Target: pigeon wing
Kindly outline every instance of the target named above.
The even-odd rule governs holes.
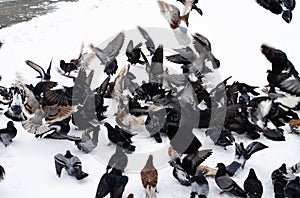
[[[26,60],[25,63],[39,73],[42,79],[44,79],[45,75],[45,72],[43,68],[37,64],[29,60]]]
[[[58,154],[54,156],[55,163],[56,173],[58,176],[59,178],[61,175],[62,169],[67,167],[66,166],[67,161],[64,155],[60,154]]]
[[[256,152],[260,150],[262,150],[266,148],[268,148],[268,146],[267,146],[262,143],[256,141],[251,143],[246,147],[247,156],[250,158],[251,155]]]
[[[143,37],[146,41],[146,46],[150,53],[150,55],[154,54],[155,50],[155,46],[153,41],[149,35],[144,29],[139,26],[138,27],[138,28]]]
[[[106,48],[103,49],[103,52],[110,58],[108,59],[112,59],[116,57],[119,53],[121,48],[122,48],[124,41],[125,37],[124,32],[120,32],[112,41],[110,41],[106,47]]]

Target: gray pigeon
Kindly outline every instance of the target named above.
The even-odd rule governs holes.
[[[105,67],[104,71],[107,75],[111,75],[115,74],[118,68],[116,58],[118,55],[123,45],[125,37],[124,32],[120,32],[113,40],[109,42],[107,46],[103,49],[97,48],[99,47],[93,47],[92,45],[93,50],[103,65],[105,65]]]
[[[79,180],[83,179],[88,176],[88,174],[82,171],[82,167],[80,159],[76,156],[73,156],[69,150],[67,150],[65,155],[64,155],[60,153],[54,156],[56,172],[59,178],[61,176],[61,172],[63,168],[65,168],[69,175],[73,176],[78,180]]]
[[[226,168],[224,164],[222,163],[218,163],[217,165],[218,169],[215,177],[215,181],[218,187],[225,192],[240,197],[242,197],[246,198],[247,197],[245,191],[233,180],[230,177],[226,172]]]
[[[98,141],[98,137],[100,129],[100,126],[97,126],[92,129],[93,130],[87,129],[82,133],[82,137],[81,140],[77,141],[75,141],[75,143],[78,149],[84,151],[82,152],[88,153],[92,151],[93,149],[97,147]],[[91,137],[90,133],[93,132],[92,137]]]
[[[122,147],[117,145],[116,147],[116,151],[115,152],[111,157],[108,163],[106,168],[106,172],[107,172],[112,168],[120,170],[121,172],[125,172],[124,171],[127,165],[128,161],[128,157],[124,151]]]
[[[17,134],[17,130],[14,126],[14,123],[11,121],[10,120],[7,124],[7,127],[3,129],[0,129],[0,140],[5,146],[5,147],[9,145],[12,140]]]

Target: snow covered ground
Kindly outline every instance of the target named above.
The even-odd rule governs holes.
[[[0,50],[0,61],[2,78],[0,85],[8,87],[16,80],[16,73],[22,76],[24,83],[35,83],[39,81],[34,78],[37,74],[25,64],[25,60],[31,60],[46,68],[53,57],[53,67],[59,67],[59,61],[62,59],[67,61],[78,56],[81,43],[99,45],[121,31],[127,31],[135,29],[137,25],[144,27],[168,28],[168,22],[161,16],[156,0],[82,0],[78,2],[58,3],[59,9],[55,12],[21,23],[0,30],[0,39],[4,44]],[[219,73],[222,78],[233,76],[230,82],[236,80],[261,87],[267,83],[266,76],[266,70],[272,66],[261,53],[259,48],[263,42],[286,52],[289,58],[298,70],[300,59],[297,49],[300,39],[300,14],[296,5],[292,22],[287,25],[280,16],[275,16],[258,5],[254,1],[209,1],[199,0],[199,6],[205,13],[201,16],[193,10],[190,15],[190,25],[188,29],[189,35],[198,32],[207,37],[212,45],[212,52],[221,62]],[[96,190],[101,177],[104,173],[106,165],[104,161],[114,152],[114,146],[108,147],[105,127],[101,126],[102,130],[98,147],[89,154],[85,154],[78,150],[72,142],[41,139],[37,139],[23,129],[20,123],[15,123],[19,131],[13,143],[6,148],[0,143],[0,164],[6,169],[6,178],[0,184],[0,198],[39,197],[95,197]],[[254,168],[264,187],[263,197],[273,197],[273,188],[270,176],[272,171],[277,168],[284,162],[289,166],[299,161],[297,153],[300,149],[300,137],[289,133],[289,129],[286,125],[285,130],[286,142],[277,142],[271,141],[262,136],[259,140],[270,147],[257,153],[248,161],[244,170],[239,170],[233,178],[242,186],[250,168]],[[154,156],[154,164],[160,166],[157,198],[176,197],[180,198],[189,196],[190,188],[181,186],[172,175],[172,168],[164,163],[169,159],[166,152],[167,140],[161,146],[143,135],[134,139],[138,155],[147,158],[150,151],[159,151],[160,155]],[[54,160],[54,154],[63,153],[68,149],[80,158],[83,165],[83,171],[89,173],[88,177],[82,181],[78,181],[63,172],[62,177],[58,178],[55,173]],[[130,178],[123,194],[125,198],[130,193],[134,193],[135,197],[146,197],[141,183],[139,171],[133,168],[124,173]],[[218,162],[229,164],[234,158],[234,146],[230,147],[226,150],[217,146],[213,146],[213,154],[202,164],[215,167]],[[220,190],[216,185],[214,179],[209,178],[210,192],[209,197],[231,197],[225,194],[219,195]],[[52,78],[65,85],[72,82],[59,75],[54,69]],[[202,143],[206,141],[203,132],[199,130],[194,130]],[[4,115],[0,115],[0,127],[4,128],[8,119]],[[119,64],[120,68],[127,64],[121,52]],[[237,142],[243,141],[247,144],[251,141],[241,136],[236,136]],[[144,167],[145,161],[136,161],[130,162]],[[167,0],[182,9],[182,5],[174,0]],[[113,122],[112,111],[108,111],[109,122]],[[158,34],[157,38],[161,43],[165,38]],[[73,134],[81,135],[76,130]],[[143,70],[137,67],[141,74]],[[163,45],[168,48],[168,44]]]

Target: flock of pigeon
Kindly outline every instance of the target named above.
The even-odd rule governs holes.
[[[123,192],[129,179],[125,174],[129,155],[137,150],[132,137],[139,135],[131,131],[135,128],[145,128],[157,144],[164,142],[162,137],[167,137],[170,143],[168,153],[170,157],[169,163],[173,170],[172,175],[182,185],[191,188],[190,197],[206,198],[209,193],[209,184],[206,177],[215,177],[215,183],[221,191],[239,197],[262,198],[263,186],[252,167],[242,187],[232,179],[238,169],[243,169],[253,154],[269,147],[259,141],[261,134],[272,141],[285,141],[283,126],[289,124],[292,133],[300,134],[300,120],[296,111],[300,109],[300,77],[296,69],[283,51],[264,44],[261,45],[261,52],[271,64],[271,69],[267,71],[268,85],[263,88],[264,93],[257,92],[257,86],[252,86],[238,81],[228,84],[229,77],[216,85],[211,90],[207,85],[210,80],[208,76],[220,67],[220,61],[213,55],[210,42],[206,37],[198,33],[193,34],[191,39],[187,34],[185,27],[181,26],[181,20],[188,26],[190,11],[195,10],[202,16],[202,10],[196,6],[198,1],[179,0],[185,6],[182,14],[176,6],[158,0],[158,5],[161,12],[173,30],[178,43],[186,47],[173,50],[177,53],[165,57],[163,44],[155,45],[149,33],[139,25],[137,28],[144,39],[145,49],[142,42],[134,46],[132,39],[128,42],[126,50],[128,66],[118,69],[118,56],[125,40],[125,33],[121,32],[102,49],[91,44],[92,53],[83,53],[83,45],[79,57],[68,62],[61,60],[57,72],[67,78],[73,78],[73,86],[58,88],[59,83],[51,80],[52,60],[47,70],[30,60],[24,62],[38,73],[41,81],[36,84],[25,84],[18,79],[11,87],[0,87],[0,104],[7,106],[3,115],[11,119],[0,131],[0,139],[6,148],[18,134],[13,122],[21,122],[24,129],[38,138],[46,138],[73,141],[77,148],[85,153],[89,153],[98,146],[99,132],[104,133],[116,149],[107,165],[106,172],[101,178],[96,193],[96,198],[104,197],[109,194],[113,198],[123,197]],[[299,162],[290,168],[284,164],[272,172],[271,180],[276,198],[295,198],[300,196]],[[227,166],[223,162],[216,163],[217,169],[201,165],[213,153],[213,149],[200,149],[202,144],[193,132],[194,128],[205,129],[205,134],[219,147],[235,146],[235,160]],[[90,174],[83,172],[81,160],[67,149],[65,154],[59,153],[54,156],[56,173],[59,178],[63,169],[78,180],[86,178]],[[148,198],[156,197],[159,171],[154,166],[153,161],[155,156],[150,154],[144,168],[140,171],[141,181]],[[260,5],[276,14],[282,14],[283,19],[289,23],[293,17],[291,12],[295,6],[295,0],[256,0]],[[88,66],[95,57],[99,59],[107,78],[94,91],[90,87],[94,73]],[[105,104],[105,99],[114,100],[118,105],[114,117],[116,125],[106,122],[106,113],[109,106]],[[134,67],[144,67],[149,78],[140,84],[136,82],[136,77],[130,70]],[[167,64],[172,62],[181,65],[182,73],[170,74]],[[237,135],[244,136],[253,141],[248,145],[234,140]],[[70,135],[71,125],[74,125],[78,131],[82,131],[81,137]],[[0,180],[4,179],[5,167],[0,166]],[[144,53],[144,49],[149,50],[149,56]],[[126,197],[134,197],[133,192]],[[106,130],[100,129],[100,126],[105,126]],[[70,74],[77,73],[76,77]],[[193,46],[188,45],[191,41]]]

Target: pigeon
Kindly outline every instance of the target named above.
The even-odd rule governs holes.
[[[286,185],[285,192],[287,198],[296,198],[300,197],[300,177],[298,176],[293,180],[292,180]]]
[[[0,164],[0,181],[4,179],[5,174],[5,170]]]
[[[285,137],[283,133],[283,129],[277,127],[273,129],[271,129],[267,127],[266,127],[262,129],[260,129],[260,130],[266,138],[267,138],[274,141],[285,141]]]
[[[218,187],[225,192],[226,192],[235,196],[247,198],[245,191],[233,180],[230,177],[226,172],[226,168],[224,164],[222,163],[218,163],[217,165],[218,169],[215,177],[215,181]]]
[[[14,125],[13,121],[8,121],[7,123],[7,127],[2,129],[0,129],[0,140],[5,146],[6,147],[12,142],[13,138],[15,138],[17,134],[17,130],[14,126]]]
[[[213,152],[212,149],[204,149],[206,150],[195,151],[194,153],[188,154],[182,159],[182,166],[189,175],[195,175],[196,173],[197,167],[211,155],[212,155]]]
[[[274,170],[271,175],[272,182],[274,187],[274,190],[275,198],[285,198],[285,190],[287,183],[287,179],[286,181],[285,175],[287,174],[287,170],[286,165],[284,162],[279,168]]]
[[[233,143],[235,140],[234,135],[233,137],[232,132],[225,128],[222,128],[222,129],[218,138],[215,144],[220,146],[224,147],[225,150],[227,146],[233,145]]]
[[[261,6],[273,13],[277,15],[282,14],[282,18],[288,23],[290,23],[292,19],[292,11],[294,10],[295,6],[296,5],[295,0],[256,0],[257,3]]]
[[[146,40],[145,45],[146,43],[146,47],[150,53],[150,57],[151,56],[154,54],[155,50],[156,49],[153,41],[147,32],[142,27],[138,26],[137,26],[144,39]]]
[[[124,149],[125,149],[129,152],[134,152],[135,150],[135,146],[130,143],[132,143],[131,138],[133,135],[123,129],[120,128],[116,125],[114,129],[109,123],[105,122],[104,125],[107,128],[108,138],[111,142],[120,146]]]
[[[134,65],[138,63],[140,64],[144,64],[145,62],[140,60],[141,56],[141,53],[143,53],[141,49],[142,43],[137,44],[134,48],[133,46],[133,42],[134,41],[130,40],[127,46],[126,51],[127,61],[131,63],[129,64],[134,64]]]
[[[105,66],[104,71],[107,75],[111,75],[115,74],[118,68],[116,57],[117,57],[124,42],[125,37],[124,32],[120,32],[112,41],[110,41],[104,49],[101,49],[97,47],[94,47],[92,46],[94,52],[104,66]]]
[[[25,121],[27,118],[22,109],[22,97],[19,91],[18,91],[13,95],[13,99],[8,108],[4,113],[5,116],[13,120],[14,121]]]
[[[195,33],[193,36],[193,45],[200,57],[202,55],[204,60],[208,59],[208,61],[211,61],[214,69],[216,69],[220,67],[220,61],[213,55],[211,51],[212,51],[211,44],[209,40],[204,36],[199,33]]]
[[[186,22],[185,23],[187,27],[189,24],[188,20],[190,11],[190,7],[188,3],[186,3],[184,13],[181,14],[179,10],[176,6],[167,3],[163,1],[159,0],[158,2],[157,0],[160,10],[160,11],[163,16],[167,21],[172,29],[177,40],[180,45],[188,45],[191,41],[191,40],[187,33],[187,28],[180,26],[182,21]]]
[[[120,170],[121,172],[125,172],[124,171],[127,166],[128,162],[128,157],[122,148],[117,145],[116,147],[116,151],[115,152],[111,157],[108,163],[106,168],[106,172],[107,172],[112,168]]]
[[[70,151],[68,150],[67,150],[65,155],[61,154],[62,153],[57,154],[54,156],[56,172],[57,176],[60,177],[61,175],[62,169],[65,168],[65,169],[70,176],[74,176],[77,180],[81,180],[87,177],[88,175],[88,173],[83,172],[82,169],[82,165],[80,159],[76,156],[72,155]]]
[[[128,177],[124,175],[122,175],[122,173],[120,170],[116,169],[113,168],[110,173],[105,173],[101,178],[97,188],[97,190],[95,198],[102,198],[106,196],[109,192],[111,198],[122,198],[123,193],[126,185],[127,185],[128,181]]]
[[[144,167],[141,171],[140,173],[142,184],[145,189],[146,193],[146,198],[154,198],[156,197],[155,192],[157,192],[158,173],[158,172],[154,166],[153,163],[153,155],[149,155],[148,159],[145,166]]]
[[[74,63],[70,62],[71,63],[67,63],[63,60],[60,60],[60,67],[64,72],[64,74],[66,74],[70,75],[71,72],[77,70],[78,68]]]
[[[75,143],[78,149],[84,151],[82,152],[88,153],[92,151],[93,149],[97,147],[98,143],[98,137],[100,129],[100,128],[99,124],[98,126],[94,127],[90,130],[91,129],[86,129],[82,134],[82,136],[80,140],[79,141],[75,141]],[[92,138],[90,134],[90,133],[92,132]]]
[[[191,10],[196,10],[202,17],[203,13],[202,10],[196,5],[198,2],[198,0],[176,0],[182,3],[184,6],[186,3],[187,2],[191,3]]]
[[[32,68],[38,72],[39,74],[38,78],[42,78],[40,79],[44,81],[49,81],[51,78],[51,74],[50,74],[52,62],[52,58],[51,60],[49,66],[46,72],[45,71],[42,67],[35,63],[29,60],[26,60],[25,63]]]
[[[190,180],[191,182],[191,190],[190,197],[193,198],[207,198],[209,193],[209,186],[208,182],[205,177],[201,171],[198,171],[198,175],[197,176],[193,176]]]
[[[244,189],[249,198],[261,198],[263,193],[263,187],[262,183],[257,177],[255,172],[253,168],[251,168],[249,172],[248,176],[244,182]]]
[[[181,158],[175,158],[177,159],[172,159],[169,163],[173,168],[173,169],[172,173],[174,177],[181,185],[185,186],[189,186],[191,185],[190,176],[185,170],[182,166],[180,159]]]
[[[239,159],[241,158],[243,160],[242,163],[241,167],[244,168],[245,164],[248,159],[250,159],[251,155],[257,152],[258,151],[262,150],[266,148],[268,148],[268,146],[267,146],[262,143],[255,141],[251,143],[245,148],[243,142],[238,143],[240,144],[235,143],[236,147],[236,152],[235,154],[238,160]]]

